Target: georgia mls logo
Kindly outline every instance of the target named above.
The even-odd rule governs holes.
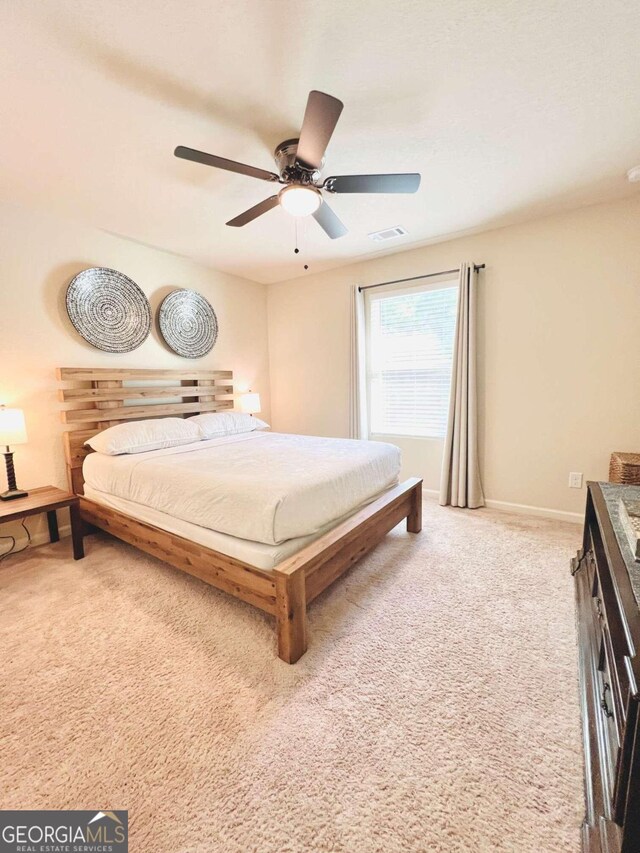
[[[102,819],[106,817],[118,824],[122,826],[122,822],[115,812],[111,811],[103,812],[99,810],[89,822],[91,824]]]
[[[107,826],[103,823],[101,826],[96,828],[99,832],[93,833],[90,831],[86,834],[95,836],[88,839],[90,841],[96,841],[104,844],[109,843],[108,838],[110,829],[115,841],[120,844],[126,840],[126,832],[122,821],[115,812],[111,811],[102,812],[98,811],[90,821],[87,827],[105,818],[116,824],[115,828]]]
[[[0,811],[0,853],[128,853],[128,812],[124,810],[114,811]]]

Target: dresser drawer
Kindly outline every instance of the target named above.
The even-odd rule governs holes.
[[[620,745],[624,726],[622,714],[622,699],[615,669],[611,666],[610,651],[610,643],[607,629],[604,625],[600,645],[599,658],[595,686],[595,694],[601,743],[600,749],[603,766],[603,782],[606,786],[605,792],[605,799],[611,799],[614,793]]]
[[[626,659],[632,655],[624,625],[624,618],[615,591],[613,580],[598,528],[590,530],[592,560],[594,569],[592,584],[592,599],[595,630],[600,652],[599,659],[599,670],[607,673],[608,694],[606,701],[613,712],[619,732],[623,729],[626,716],[626,711],[630,682]]]

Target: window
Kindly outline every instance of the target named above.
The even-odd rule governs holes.
[[[383,292],[372,290],[366,291],[367,357],[367,395],[369,410],[369,428],[371,434],[404,435],[438,438],[446,436],[458,290],[456,281],[439,283],[409,290]]]

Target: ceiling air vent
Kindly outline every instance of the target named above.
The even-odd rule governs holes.
[[[377,232],[369,233],[369,238],[376,242],[381,242],[395,239],[408,234],[407,230],[401,226],[397,226],[390,228],[384,229]]]

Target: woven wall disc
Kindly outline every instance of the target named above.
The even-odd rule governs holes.
[[[162,302],[159,311],[159,324],[161,333],[168,346],[179,355],[190,358],[199,358],[210,352],[216,342],[218,334],[218,324],[216,314],[207,300],[195,291],[183,289],[171,292]]]
[[[88,343],[101,350],[114,353],[130,352],[140,346],[149,335],[151,328],[151,310],[149,302],[138,285],[122,273],[108,268],[89,268],[76,275],[69,285],[66,295],[66,305],[69,318],[77,331]]]

